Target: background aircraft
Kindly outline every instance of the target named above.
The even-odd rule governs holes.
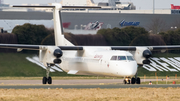
[[[171,9],[180,9],[180,6],[174,6],[172,3],[171,5]]]

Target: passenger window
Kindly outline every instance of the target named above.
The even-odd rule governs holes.
[[[112,55],[111,60],[117,60],[117,56],[113,56]]]
[[[126,60],[126,57],[124,56],[118,56],[118,60]]]
[[[131,61],[135,61],[134,60],[132,56],[127,56],[127,59]]]

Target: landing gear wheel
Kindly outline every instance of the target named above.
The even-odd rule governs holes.
[[[129,79],[127,84],[130,84],[130,80]]]
[[[45,84],[47,83],[47,78],[45,77],[43,77],[42,83]]]
[[[52,78],[50,77],[48,77],[47,82],[48,80],[48,84],[52,84]]]
[[[52,84],[52,79],[49,75],[51,66],[55,65],[53,64],[48,64],[47,62],[46,73],[46,77],[43,77],[43,79],[42,83],[44,84],[49,83],[47,84]]]
[[[123,83],[126,84],[127,84],[126,80],[124,80]]]
[[[135,84],[136,80],[134,77],[131,79],[131,84]]]
[[[140,79],[141,78],[137,77],[136,82],[138,84],[140,84]]]

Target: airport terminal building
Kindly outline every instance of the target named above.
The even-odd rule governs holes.
[[[134,6],[130,7],[129,5],[124,6],[124,8],[118,9],[115,7],[112,9],[107,9],[110,4],[110,1],[114,1],[113,0],[109,0],[109,3],[106,8],[105,6],[101,4],[102,8],[103,9],[73,9],[69,10],[65,9],[62,12],[62,16],[64,31],[66,32],[70,32],[74,34],[95,34],[99,29],[106,28],[112,28],[116,27],[121,28],[128,26],[135,26],[144,27],[146,30],[154,33],[158,33],[159,31],[163,31],[172,29],[172,30],[180,27],[180,10],[177,6],[171,5],[171,9],[159,10],[138,10],[130,9],[134,7]],[[0,27],[2,27],[6,30],[10,31],[17,25],[21,25],[25,23],[39,24],[43,24],[47,27],[53,27],[53,20],[52,11],[47,11],[45,10],[43,11],[28,9],[20,11],[11,11],[13,10],[8,11],[8,9],[1,9],[0,14]],[[158,32],[153,32],[153,29],[155,26],[158,27]],[[117,7],[116,3],[121,4],[117,2],[119,0],[114,0],[116,5]],[[93,2],[92,2],[88,4],[93,6]],[[91,0],[87,0],[87,2],[89,2],[93,0]]]

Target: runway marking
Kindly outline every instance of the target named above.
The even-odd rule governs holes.
[[[150,59],[151,63],[148,65],[143,65],[143,69],[144,68],[149,71],[163,71],[161,72],[165,71],[176,72],[180,71],[180,57],[165,58],[163,57],[157,58],[155,57]],[[170,68],[171,65],[172,68]]]

